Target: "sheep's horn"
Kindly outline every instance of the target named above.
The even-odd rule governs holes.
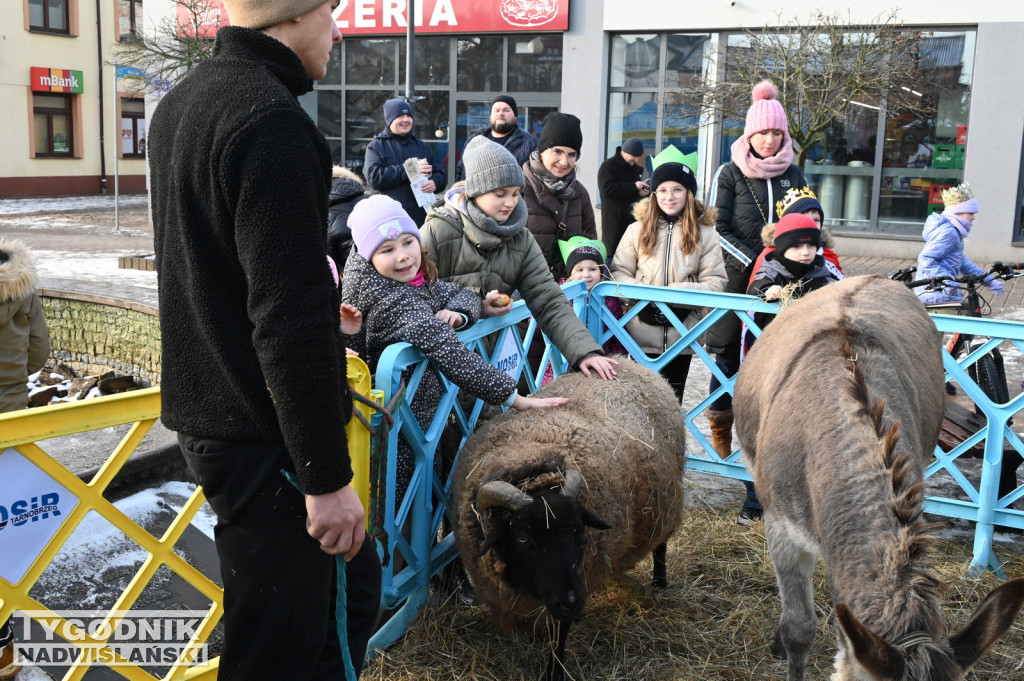
[[[567,470],[564,475],[564,481],[562,487],[562,495],[573,500],[578,497],[582,482],[582,477],[578,470]]]
[[[495,506],[513,511],[517,511],[529,505],[534,500],[531,496],[508,482],[500,481],[490,481],[480,487],[476,497],[478,510],[482,513]]]

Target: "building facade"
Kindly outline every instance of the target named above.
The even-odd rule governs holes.
[[[142,0],[12,0],[0,4],[0,23],[3,27],[3,57],[0,61],[0,120],[2,124],[3,152],[0,156],[0,197],[90,194],[115,191],[136,192],[145,191],[145,109],[142,97],[132,92],[124,77],[132,75],[113,66],[113,45],[142,27]]]
[[[742,133],[742,121],[711,122],[678,94],[683,81],[714,71],[723,54],[749,49],[743,30],[775,26],[781,20],[771,7],[757,8],[747,3],[719,3],[699,7],[661,0],[639,12],[622,0],[548,2],[567,22],[514,31],[508,25],[467,26],[461,17],[485,11],[469,0],[426,0],[418,3],[415,61],[416,134],[435,149],[433,163],[446,165],[451,173],[470,132],[487,124],[487,104],[497,92],[510,92],[520,103],[520,126],[536,135],[544,115],[555,107],[581,117],[585,136],[578,173],[595,198],[597,167],[626,137],[640,137],[651,156],[673,144],[685,153],[698,152],[702,194],[708,196],[715,170],[730,159],[729,146]],[[834,120],[807,151],[802,170],[824,205],[827,220],[843,253],[912,258],[920,251],[922,222],[938,206],[942,188],[969,180],[983,208],[968,244],[968,254],[980,261],[1021,260],[1024,231],[1021,216],[1024,102],[1017,94],[1024,79],[1024,51],[1007,49],[1024,38],[1024,9],[965,8],[961,3],[941,0],[900,9],[902,28],[918,36],[914,57],[918,72],[914,82],[894,84],[918,97],[896,106],[876,98],[859,98],[842,120]],[[382,102],[405,91],[405,24],[395,3],[361,0],[338,16],[344,39],[327,79],[318,84],[316,110],[321,129],[331,142],[337,161],[359,170],[366,143],[383,127]],[[870,0],[848,10],[846,3],[822,2],[821,12],[848,16],[851,25],[870,27],[889,11],[889,4]],[[487,3],[498,17],[504,3]]]
[[[488,123],[489,103],[499,92],[513,94],[519,105],[520,127],[536,135],[547,112],[561,110],[579,115],[585,133],[578,175],[596,199],[597,166],[627,137],[640,137],[651,156],[671,145],[699,155],[700,192],[707,196],[716,169],[729,159],[729,145],[741,133],[737,122],[715,122],[679,94],[682,83],[716,70],[716,59],[750,48],[742,30],[776,26],[781,19],[772,8],[725,2],[693,6],[665,0],[654,0],[641,12],[623,0],[498,0],[416,0],[413,71],[415,134],[433,148],[432,162],[453,174],[468,136]],[[914,55],[922,76],[913,84],[897,84],[921,98],[921,106],[860,97],[845,118],[833,121],[807,151],[802,170],[821,200],[842,254],[914,257],[920,249],[920,225],[935,206],[942,188],[966,180],[973,186],[983,209],[968,243],[968,254],[981,262],[1023,260],[1015,247],[1024,242],[1021,212],[1024,157],[1024,51],[1014,48],[1024,36],[1024,9],[936,0],[900,8],[898,19],[919,38]],[[94,4],[73,0],[21,0],[0,10],[7,26],[24,26],[7,34],[13,57],[0,62],[0,82],[8,96],[0,99],[9,152],[0,159],[0,195],[99,191],[116,158],[130,183],[141,177],[145,122],[134,99],[113,87],[115,70],[105,54],[142,13],[141,0],[100,0],[99,36]],[[366,145],[383,126],[382,102],[407,92],[405,0],[351,0],[341,3],[335,17],[345,38],[334,52],[327,75],[301,103],[330,142],[335,162],[360,171]],[[849,23],[867,32],[891,7],[880,0],[866,0],[856,5],[823,0],[820,11],[849,17]],[[173,17],[181,0],[148,0],[146,31],[161,17]],[[60,90],[80,72],[79,92]],[[31,81],[37,71],[51,84]],[[223,21],[218,0],[208,0]]]

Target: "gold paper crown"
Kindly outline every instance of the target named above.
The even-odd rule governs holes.
[[[973,192],[967,183],[963,183],[942,191],[941,195],[944,205],[948,207],[962,204],[974,198]]]
[[[783,196],[782,200],[776,202],[777,214],[780,216],[784,215],[796,202],[802,199],[811,199],[818,200],[813,191],[807,185],[798,189],[794,187],[789,189]]]

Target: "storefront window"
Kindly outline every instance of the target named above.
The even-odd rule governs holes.
[[[346,67],[345,79],[348,84],[359,85],[388,85],[393,86],[397,84],[398,39],[384,38],[386,39],[344,39],[341,46],[345,49]]]
[[[509,38],[508,57],[508,90],[514,92],[560,92],[562,81],[562,34],[550,34],[548,35],[518,35]]]
[[[415,42],[415,86],[448,85],[450,78],[450,70],[449,39],[445,38],[425,37],[416,37]],[[400,84],[404,84],[406,76],[406,41],[399,41],[399,78]]]
[[[658,128],[658,106],[656,93],[610,93],[609,98],[609,138],[608,142],[610,149],[604,156],[609,157],[627,138],[636,137],[644,143],[644,156],[655,153],[655,145]]]
[[[362,169],[366,146],[376,134],[384,129],[383,105],[386,100],[394,96],[392,91],[349,90],[344,93],[345,101],[345,124],[344,128],[345,146],[345,165],[353,168]],[[326,93],[320,92],[321,97]]]
[[[905,57],[914,61],[913,81],[893,83],[893,92],[855,96],[844,117],[835,119],[807,151],[802,171],[823,205],[826,223],[845,231],[917,235],[930,212],[941,208],[941,190],[962,181],[967,144],[975,42],[975,31],[921,32],[913,51]],[[722,131],[722,160],[730,159],[729,147],[742,133],[742,121],[726,121]],[[728,50],[746,49],[746,36],[729,37]]]
[[[71,157],[73,152],[71,95],[33,93],[34,152],[36,157]]]
[[[121,99],[121,146],[120,151],[123,157],[128,158],[133,157],[140,158],[145,156],[146,143],[145,130],[145,112],[144,101],[140,99]]]
[[[700,132],[700,108],[692,103],[681,101],[677,94],[679,87],[694,78],[700,78],[706,66],[706,47],[711,38],[710,34],[628,34],[612,36],[610,69],[609,124],[605,156],[610,156],[627,138],[636,137],[644,143],[646,154],[654,154],[672,145],[684,153],[697,151]]]
[[[503,37],[478,37],[466,39],[459,39],[457,49],[457,86],[460,91],[501,92],[505,90],[503,82],[504,42]]]
[[[31,29],[59,33],[69,33],[68,8],[68,0],[29,0],[29,25]]]

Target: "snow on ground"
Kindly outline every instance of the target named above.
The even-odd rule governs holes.
[[[135,194],[123,195],[118,196],[116,204],[114,194],[102,196],[34,197],[30,198],[4,199],[0,200],[0,214],[45,213],[88,210],[114,210],[115,206],[140,208],[147,206],[148,199],[146,195]]]
[[[122,256],[140,256],[139,250],[126,250],[109,253],[84,253],[33,249],[38,277],[45,278],[70,279],[80,281],[98,283],[108,283],[116,281],[117,283],[151,289],[157,289],[157,272],[122,268],[118,267],[118,258]]]
[[[63,599],[75,593],[74,608],[87,608],[99,606],[97,599],[110,599],[110,590],[106,583],[105,574],[118,568],[137,569],[148,555],[146,551],[94,511],[90,510],[52,561],[33,588],[33,596],[50,607],[54,607],[53,599]],[[115,502],[114,506],[138,524],[158,537],[162,534],[173,515],[177,515],[195,489],[195,484],[172,481],[137,493]],[[216,519],[208,504],[204,503],[197,513],[191,524],[211,540]]]

